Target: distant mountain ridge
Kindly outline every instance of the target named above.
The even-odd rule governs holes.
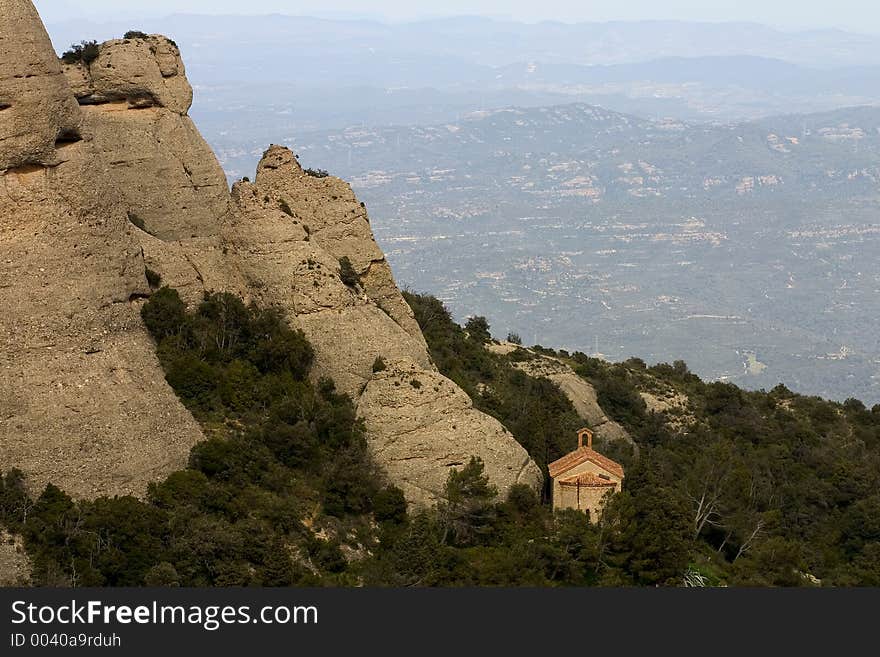
[[[141,21],[143,29],[167,31],[181,44],[197,43],[203,48],[213,48],[223,35],[227,48],[259,37],[263,55],[294,38],[306,49],[327,53],[353,48],[399,53],[417,51],[435,56],[454,56],[495,67],[521,60],[579,64],[622,64],[666,57],[691,57],[745,55],[779,59],[819,68],[880,64],[880,37],[832,30],[786,32],[762,25],[746,23],[697,23],[661,21],[563,24],[546,22],[531,24],[475,18],[450,19],[398,24],[322,19],[282,15],[260,16],[215,16],[179,14],[162,18],[146,18]],[[64,43],[94,32],[96,38],[104,38],[132,26],[111,20],[105,23],[77,20],[48,25],[54,41]]]
[[[103,40],[134,29],[171,35],[182,49],[188,65],[188,76],[199,91],[193,113],[211,143],[219,131],[226,138],[222,146],[260,144],[283,135],[358,125],[424,125],[445,121],[475,110],[512,106],[542,106],[579,101],[649,118],[674,117],[686,120],[746,120],[783,113],[796,106],[805,113],[880,102],[880,38],[829,31],[792,33],[746,24],[694,24],[670,22],[588,24],[526,24],[469,18],[401,24],[285,16],[214,16],[178,15],[171,17],[107,22],[61,21],[49,27],[58,49],[85,38]]]
[[[880,178],[880,107],[848,108],[820,114],[787,116],[734,124],[691,124],[676,120],[652,121],[581,103],[539,108],[511,108],[474,113],[455,123],[432,126],[364,128],[299,135],[296,142],[305,161],[355,177],[363,187],[373,184],[363,176],[375,170],[394,180],[446,168],[441,183],[448,186],[450,180],[474,177],[474,167],[489,166],[502,185],[509,185],[511,192],[581,192],[594,201],[617,196],[683,198],[713,198],[770,192],[777,195],[871,194]],[[421,183],[431,187],[430,174]]]
[[[600,351],[614,361],[636,355],[652,363],[684,358],[701,376],[768,390],[781,381],[796,391],[842,400],[852,396],[873,404],[880,400],[880,348],[873,325],[860,319],[880,311],[876,282],[880,245],[877,208],[880,183],[880,107],[863,107],[729,124],[649,120],[580,103],[540,108],[512,108],[479,112],[457,121],[430,126],[353,127],[346,130],[302,133],[293,141],[305,164],[338,172],[350,179],[377,218],[376,234],[404,283],[438,295],[461,317],[484,312],[494,325],[571,349]],[[217,149],[227,169],[243,168],[242,150]]]

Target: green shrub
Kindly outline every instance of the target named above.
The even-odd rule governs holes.
[[[373,500],[373,513],[377,522],[389,522],[395,524],[401,524],[406,520],[407,512],[407,503],[403,491],[396,486],[390,485],[383,488],[377,492]]]
[[[149,38],[147,34],[141,31],[135,30],[130,30],[124,34],[123,38],[127,40],[140,39],[144,39]]]
[[[470,338],[482,344],[489,342],[491,340],[490,327],[486,318],[482,316],[472,316],[466,323],[465,328]]]
[[[522,362],[527,361],[534,360],[539,357],[524,348],[517,347],[514,351],[509,354],[508,357],[511,362]]]
[[[27,512],[30,506],[30,500],[28,495],[25,475],[21,470],[13,469],[5,474],[0,471],[0,524],[10,529],[15,530],[26,520]]]
[[[152,295],[149,300],[141,309],[141,315],[147,328],[155,340],[159,342],[165,338],[177,335],[181,332],[187,322],[186,307],[176,290],[166,286],[161,288]]]
[[[596,390],[599,404],[608,416],[629,427],[639,426],[646,416],[647,410],[646,404],[632,383],[621,377],[604,377],[597,380]]]
[[[176,356],[164,358],[165,364],[166,378],[169,384],[187,405],[209,410],[215,406],[217,389],[222,379],[222,372],[210,364],[190,353],[184,353]]]
[[[306,467],[318,460],[320,449],[320,443],[312,427],[303,420],[292,422],[276,421],[269,422],[260,434],[260,440],[275,456],[280,461],[290,468]]]
[[[307,168],[303,170],[306,175],[316,178],[324,178],[329,177],[329,173],[326,170],[320,169]]]
[[[297,380],[305,380],[314,358],[314,350],[302,330],[289,328],[278,309],[259,309],[252,306],[249,310],[251,314],[251,320],[248,332],[252,341],[248,357],[262,373],[275,373],[288,372]]]
[[[381,356],[377,356],[373,363],[372,368],[372,373],[376,373],[387,370],[387,366],[384,360]]]
[[[371,511],[371,503],[378,490],[378,474],[367,454],[367,445],[363,435],[361,431],[355,438],[346,441],[346,447],[336,451],[333,459],[329,462],[325,480],[324,501],[324,509],[327,514],[339,517],[349,514],[363,514]]]
[[[162,562],[152,567],[146,574],[144,578],[144,584],[148,587],[179,587],[181,578],[174,566],[167,562]]]
[[[465,546],[479,543],[483,537],[489,534],[496,510],[492,502],[497,494],[497,488],[491,484],[488,477],[484,473],[484,463],[479,457],[471,457],[470,462],[460,469],[450,470],[444,490],[446,501],[441,510],[442,521],[445,526],[447,539],[452,543]]]
[[[88,65],[98,58],[100,54],[100,47],[97,41],[83,41],[78,44],[71,45],[70,49],[66,51],[62,54],[61,58],[64,63],[71,64],[81,63]]]

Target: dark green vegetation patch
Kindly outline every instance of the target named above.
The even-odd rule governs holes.
[[[611,499],[597,525],[575,511],[554,512],[528,488],[516,485],[500,501],[477,458],[450,471],[442,503],[422,510],[408,509],[402,491],[385,483],[368,456],[363,428],[349,399],[336,393],[332,381],[309,382],[313,350],[302,333],[289,328],[278,310],[247,306],[231,294],[208,294],[195,310],[188,309],[175,290],[159,289],[142,309],[169,383],[209,437],[192,450],[189,467],[151,486],[145,502],[129,497],[76,502],[51,484],[34,500],[27,492],[21,472],[9,471],[0,480],[0,524],[23,536],[33,564],[36,585],[270,585],[450,586],[455,585],[814,585],[880,585],[880,406],[869,410],[854,400],[841,405],[794,394],[784,388],[751,393],[726,384],[701,382],[682,362],[650,367],[637,359],[617,364],[537,347],[502,356],[485,349],[489,326],[481,317],[466,330],[455,323],[437,298],[406,294],[439,369],[469,392],[477,407],[502,421],[542,467],[575,447],[575,430],[583,424],[567,399],[551,381],[527,376],[512,365],[546,353],[567,363],[594,385],[605,412],[625,426],[640,447],[638,458],[624,442],[596,446],[627,466],[623,492]],[[681,416],[652,414],[640,393],[665,394],[671,391],[689,400]]]
[[[83,41],[78,44],[72,44],[70,48],[62,54],[61,58],[64,63],[71,64],[81,63],[88,65],[97,59],[100,53],[100,47],[97,41]]]

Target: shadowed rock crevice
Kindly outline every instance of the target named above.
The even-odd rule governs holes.
[[[56,148],[62,148],[82,141],[83,138],[79,129],[73,128],[67,128],[61,130],[56,138],[55,145]]]

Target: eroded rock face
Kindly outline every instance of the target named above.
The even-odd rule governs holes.
[[[293,324],[303,329],[316,350],[315,373],[333,378],[339,390],[356,399],[371,377],[375,358],[407,358],[425,368],[433,367],[422,334],[387,269],[381,300],[372,297],[363,281],[352,286],[341,282],[339,258],[348,257],[357,273],[387,264],[373,236],[364,210],[347,184],[333,177],[316,178],[304,172],[289,149],[275,146],[269,149],[259,165],[255,183],[237,183],[233,190],[234,210],[224,237],[252,296],[283,308]],[[394,316],[387,309],[397,303]]]
[[[316,350],[313,375],[333,377],[338,389],[355,399],[377,462],[391,481],[402,488],[411,504],[430,505],[440,498],[450,469],[467,463],[472,455],[483,457],[488,475],[503,496],[513,483],[524,483],[538,490],[543,485],[540,470],[502,424],[474,409],[471,400],[459,387],[435,371],[417,323],[393,280],[385,258],[375,241],[364,211],[347,184],[332,177],[317,178],[304,172],[288,148],[270,147],[260,164],[254,183],[237,183],[233,188],[233,210],[224,237],[229,256],[244,283],[245,292],[262,303],[281,305],[293,325],[303,330]],[[339,258],[348,257],[360,281],[346,284],[341,280]],[[377,358],[392,366],[384,371],[373,372]],[[410,385],[419,380],[421,388]]]
[[[25,100],[32,114],[14,114],[23,138],[3,139],[0,172],[0,308],[0,431],[0,465],[24,470],[36,492],[49,481],[80,497],[145,493],[147,483],[184,466],[192,446],[203,434],[166,383],[152,343],[139,317],[139,301],[149,293],[141,250],[87,125],[77,138],[56,143],[55,130],[64,130],[79,112],[41,23],[29,2],[0,2],[0,42],[5,53],[0,61],[0,76],[15,103]],[[14,42],[20,49],[10,62],[9,48]]]
[[[56,143],[78,139],[80,122],[79,109],[69,89],[46,31],[30,0],[0,0],[0,171],[26,165],[51,165],[57,163]]]
[[[120,191],[131,219],[151,234],[164,240],[183,240],[216,235],[228,210],[229,197],[226,179],[214,155],[188,116],[179,115],[160,107],[132,109],[124,103],[83,106],[83,115],[96,137],[96,147],[108,165],[109,176]]]
[[[303,330],[315,348],[315,376],[332,377],[340,391],[356,399],[372,375],[372,367],[377,356],[409,358],[424,367],[431,367],[423,339],[417,340],[380,309],[361,287],[344,285],[340,276],[340,265],[336,256],[317,240],[304,220],[281,208],[269,189],[265,189],[258,179],[255,184],[237,183],[233,190],[234,209],[223,235],[230,261],[244,282],[244,294],[264,305],[280,305],[293,325]],[[301,170],[291,169],[291,174],[304,176]]]
[[[56,167],[20,167],[0,173],[0,304],[5,310],[0,316],[0,462],[24,469],[36,490],[50,481],[78,497],[145,493],[147,483],[184,466],[191,447],[203,434],[166,383],[151,340],[140,319],[138,300],[148,294],[141,251],[104,175],[87,138],[64,149],[65,161]]]
[[[328,376],[357,402],[379,464],[415,503],[432,504],[441,492],[450,468],[465,464],[473,454],[484,459],[487,473],[503,495],[514,482],[540,488],[542,473],[500,423],[474,409],[467,394],[435,371],[422,335],[372,234],[365,209],[344,181],[305,173],[287,148],[271,147],[261,162],[254,184],[239,183],[230,195],[220,164],[186,115],[193,97],[176,46],[162,36],[106,42],[90,65],[67,66],[65,78],[34,9],[28,1],[0,0],[0,277],[0,463],[22,468],[37,488],[50,481],[79,497],[144,493],[147,483],[184,466],[191,447],[204,436],[168,386],[138,311],[149,291],[144,269],[147,265],[194,305],[206,291],[229,291],[264,305],[281,306],[292,326],[302,328],[316,349],[315,377]],[[349,258],[357,280],[342,275],[341,258]],[[373,372],[378,357],[394,365],[386,371]]]
[[[333,176],[317,177],[305,173],[292,152],[284,147],[273,145],[267,150],[258,166],[255,182],[260,190],[291,213],[292,217],[306,227],[311,239],[337,259],[347,257],[358,275],[365,292],[384,312],[426,350],[426,344],[411,310],[402,297],[383,253],[375,241],[365,207],[357,199],[349,184]]]
[[[198,305],[203,299],[205,292],[218,291],[230,291],[246,297],[244,284],[238,279],[236,270],[232,267],[223,251],[225,247],[219,237],[196,238],[182,241],[167,242],[134,228],[143,251],[146,267],[161,275],[161,285],[168,285],[177,290],[183,300],[192,308]]]
[[[112,40],[101,45],[98,57],[90,64],[64,65],[65,74],[82,108],[83,118],[94,136],[99,155],[108,164],[110,176],[121,193],[131,220],[151,234],[165,240],[183,240],[217,235],[230,203],[225,175],[214,154],[187,115],[192,102],[192,91],[177,47],[167,38],[156,35],[144,39]]]
[[[608,442],[622,440],[637,450],[637,446],[626,430],[618,423],[608,418],[599,404],[595,387],[578,375],[566,364],[552,357],[536,355],[534,359],[514,363],[514,366],[530,376],[546,378],[555,383],[568,398],[577,413],[593,431],[598,439]]]
[[[80,104],[86,105],[116,102],[124,102],[133,107],[162,107],[174,113],[185,115],[190,109],[193,98],[192,88],[185,75],[185,68],[177,46],[163,35],[152,35],[145,38],[111,40],[101,44],[99,57],[89,64],[80,63],[64,67],[72,90]]]
[[[483,459],[486,473],[503,498],[513,484],[525,484],[538,491],[543,483],[542,473],[526,452],[497,420],[474,409],[471,399],[456,384],[436,372],[425,371],[412,362],[397,360],[387,363],[387,369],[376,374],[368,384],[358,404],[358,415],[365,420],[370,448],[376,460],[381,463],[394,483],[402,488],[409,502],[418,505],[428,505],[441,498],[450,469],[463,467],[474,455]]]

